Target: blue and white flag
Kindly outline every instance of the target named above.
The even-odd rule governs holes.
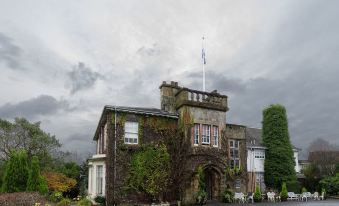
[[[206,64],[205,51],[203,47],[202,52],[202,56],[203,64]]]

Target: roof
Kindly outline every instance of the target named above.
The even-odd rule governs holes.
[[[179,115],[176,113],[170,113],[166,111],[159,109],[155,108],[135,107],[118,106],[106,105],[104,108],[99,121],[93,140],[95,140],[97,139],[100,128],[100,125],[106,121],[105,117],[104,119],[105,114],[109,111],[123,112],[128,113],[145,115],[156,116],[165,117],[169,118],[178,119]]]
[[[262,141],[262,129],[258,128],[252,128],[246,127],[246,135],[245,133],[246,138],[246,142],[249,148],[250,147],[260,147],[264,148],[264,145]],[[292,149],[297,151],[301,151],[301,149],[296,147],[292,144]]]

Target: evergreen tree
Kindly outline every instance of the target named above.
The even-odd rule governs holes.
[[[266,148],[267,148],[265,158],[265,182],[266,186],[273,188],[280,188],[283,182],[296,182],[296,175],[294,167],[295,163],[294,158],[292,147],[289,136],[288,127],[287,117],[285,108],[280,105],[271,105],[263,111],[263,134],[263,141]]]
[[[47,184],[43,177],[40,175],[40,171],[39,160],[37,156],[33,156],[31,163],[31,167],[27,183],[27,191],[39,191],[40,193],[44,193],[48,192],[48,189]]]
[[[28,171],[27,159],[27,155],[25,151],[18,151],[16,152],[12,152],[10,156],[10,158],[6,165],[5,173],[3,181],[2,190],[4,192],[18,192],[25,191],[26,189],[29,170]]]

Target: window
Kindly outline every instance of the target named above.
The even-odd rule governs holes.
[[[232,169],[237,168],[239,169],[240,167],[240,158],[239,149],[240,141],[238,140],[231,140],[229,141],[230,149],[230,166]]]
[[[96,193],[102,195],[103,189],[103,167],[102,165],[98,165],[97,167],[96,176]]]
[[[198,145],[199,144],[200,134],[200,125],[198,124],[194,124],[194,145]]]
[[[138,123],[136,122],[125,122],[125,132],[124,143],[127,144],[138,144]]]
[[[255,151],[254,154],[256,159],[265,159],[265,152],[263,151]]]
[[[207,125],[203,124],[202,127],[202,144],[210,144],[210,125]]]
[[[213,141],[213,146],[218,146],[218,126],[213,126],[213,137],[214,143]]]

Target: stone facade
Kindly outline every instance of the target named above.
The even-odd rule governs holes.
[[[121,107],[106,106],[100,119],[94,139],[99,146],[97,153],[104,151],[106,157],[105,186],[107,205],[123,202],[138,203],[147,201],[147,196],[141,193],[125,192],[124,186],[128,172],[129,164],[134,153],[138,151],[141,145],[157,144],[161,142],[166,144],[171,137],[166,129],[177,130],[181,122],[188,121],[189,126],[181,136],[188,143],[185,149],[185,158],[182,164],[183,171],[182,175],[183,189],[179,191],[169,189],[163,200],[172,201],[180,199],[187,204],[195,202],[194,196],[198,191],[198,184],[197,173],[198,167],[202,167],[205,174],[206,191],[210,200],[221,200],[223,191],[227,188],[239,192],[247,192],[246,186],[248,179],[246,172],[246,151],[245,126],[226,124],[226,112],[228,111],[227,96],[214,92],[204,92],[181,87],[175,82],[168,83],[164,82],[160,87],[161,109]],[[131,143],[126,137],[126,122],[135,122],[138,126],[137,139]],[[171,156],[175,156],[175,150],[170,148]],[[92,159],[89,164],[94,165],[96,160]],[[185,119],[185,115],[189,116],[189,120]],[[91,174],[95,174],[94,168]]]

